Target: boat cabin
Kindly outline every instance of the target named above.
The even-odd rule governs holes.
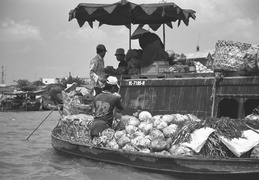
[[[169,75],[157,75],[122,76],[120,93],[123,99],[123,105],[125,109],[123,113],[127,114],[131,114],[139,110],[144,110],[149,111],[152,115],[165,114],[172,114],[176,113],[185,114],[193,114],[199,117],[208,117],[213,116],[218,117],[243,118],[247,115],[252,113],[253,109],[259,107],[259,76],[234,76],[224,77],[219,80],[215,79],[214,73],[204,73],[206,74],[198,73],[177,73]]]

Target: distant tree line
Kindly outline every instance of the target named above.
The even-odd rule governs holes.
[[[34,91],[39,89],[43,86],[47,86],[43,82],[39,80],[32,82],[26,79],[18,79],[20,80],[16,81],[17,85],[16,84],[17,89],[21,90],[22,91]],[[83,81],[84,80],[78,77],[74,77],[70,76],[67,78],[62,78],[60,82],[58,83],[65,85],[63,86],[67,86],[67,84],[71,84],[75,82],[79,85],[77,86],[79,86],[87,84]]]

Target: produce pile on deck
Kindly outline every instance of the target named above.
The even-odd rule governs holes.
[[[120,121],[124,123],[125,129],[116,131],[111,128],[104,130],[99,136],[91,140],[90,133],[90,127],[94,118],[93,115],[68,113],[67,108],[66,113],[67,114],[62,116],[61,123],[61,138],[68,141],[80,143],[97,147],[101,147],[120,150],[159,154],[171,156],[172,155],[184,156],[197,155],[226,158],[231,157],[248,157],[259,158],[259,113],[256,108],[252,114],[241,120],[228,118],[224,117],[220,118],[207,118],[203,120],[191,114],[178,114],[152,115],[148,111],[143,111],[136,113],[133,115],[123,115]]]
[[[209,69],[209,65],[203,65],[201,62],[190,59],[186,59],[188,58],[183,54],[178,54],[171,50],[168,50],[167,52],[169,56],[170,66],[169,68],[164,70],[165,73],[188,73],[192,72],[199,73],[213,73],[213,71],[210,67]],[[191,67],[195,68],[191,71],[190,67]]]
[[[220,40],[216,43],[215,48],[215,57],[213,65],[213,69],[215,70],[232,71],[243,71],[254,72],[259,71],[259,48],[258,44],[257,46],[246,43],[237,42],[233,41]]]
[[[167,50],[169,58],[169,67],[159,67],[164,69],[163,72],[166,73],[212,73],[215,71],[227,71],[234,72],[238,71],[255,72],[259,72],[259,45],[253,45],[246,43],[224,40],[219,40],[215,45],[215,52],[212,52],[211,58],[206,58],[207,62],[203,64],[196,59],[187,59],[186,55],[182,53],[176,53],[172,50]],[[126,55],[125,59],[128,64],[128,67],[121,67],[116,69],[111,66],[107,66],[105,69],[105,73],[112,75],[120,75],[124,74],[133,75],[140,74],[140,62],[142,54],[142,50],[134,49],[128,51]]]

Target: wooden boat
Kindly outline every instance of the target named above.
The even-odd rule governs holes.
[[[6,92],[3,94],[5,97],[6,98],[1,101],[1,109],[2,111],[6,110],[10,111],[14,110],[15,111],[38,111],[40,108],[40,100],[36,98],[36,95],[40,95],[43,91],[41,90],[37,90],[39,91],[24,91],[10,92]]]
[[[229,77],[217,82],[213,74],[154,74],[156,75],[124,76],[120,78],[120,93],[123,98],[124,114],[132,114],[137,109],[146,110],[153,114],[180,113],[190,113],[200,117],[215,116],[219,117],[224,116],[228,116],[232,118],[241,118],[250,113],[253,108],[257,106],[259,101],[258,90],[258,84],[259,80],[258,76],[241,77]],[[117,150],[95,147],[65,140],[61,138],[61,131],[60,127],[55,127],[52,132],[51,139],[53,148],[57,151],[85,158],[148,170],[177,174],[189,175],[194,178],[194,175],[204,175],[204,176],[220,178],[224,177],[236,179],[256,179],[259,174],[259,159],[249,158],[211,158],[199,156],[173,156]],[[195,11],[182,9],[172,3],[142,5],[146,8],[126,1],[122,1],[114,4],[104,4],[102,5],[81,3],[69,13],[69,20],[76,19],[81,28],[87,22],[92,27],[93,21],[98,21],[102,24],[113,25],[126,25],[129,29],[129,34],[131,37],[131,24],[146,24],[153,29],[152,25],[165,24],[170,26],[171,22],[183,22],[188,26],[190,17],[195,19]],[[226,114],[224,108],[229,107],[233,107],[231,103],[235,104],[233,112]],[[145,12],[150,6],[152,11],[157,10],[150,16],[146,16]],[[160,11],[161,6],[175,9],[171,11]],[[108,13],[104,13],[110,6],[114,11]],[[169,12],[169,15],[156,15],[160,12]],[[172,12],[176,12],[180,14],[171,19]],[[129,49],[131,49],[131,43],[129,40]],[[213,94],[213,103],[210,98]],[[95,13],[88,14],[90,11]]]
[[[144,153],[119,150],[107,149],[109,148],[94,147],[84,144],[73,142],[68,141],[61,138],[61,127],[55,127],[52,132],[51,136],[51,140],[53,148],[58,151],[61,152],[81,157],[95,160],[138,168],[146,170],[159,171],[159,172],[168,173],[190,175],[206,175],[218,177],[218,176],[231,177],[237,177],[239,178],[243,176],[247,179],[253,179],[259,175],[259,159],[251,158],[230,158],[226,159],[218,158],[209,158],[198,156],[174,156],[162,155],[150,153]]]

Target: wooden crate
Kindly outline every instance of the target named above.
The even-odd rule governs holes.
[[[154,63],[149,66],[141,68],[141,75],[146,75],[159,74],[164,73],[164,70],[168,70],[169,66],[169,61],[155,61]]]

